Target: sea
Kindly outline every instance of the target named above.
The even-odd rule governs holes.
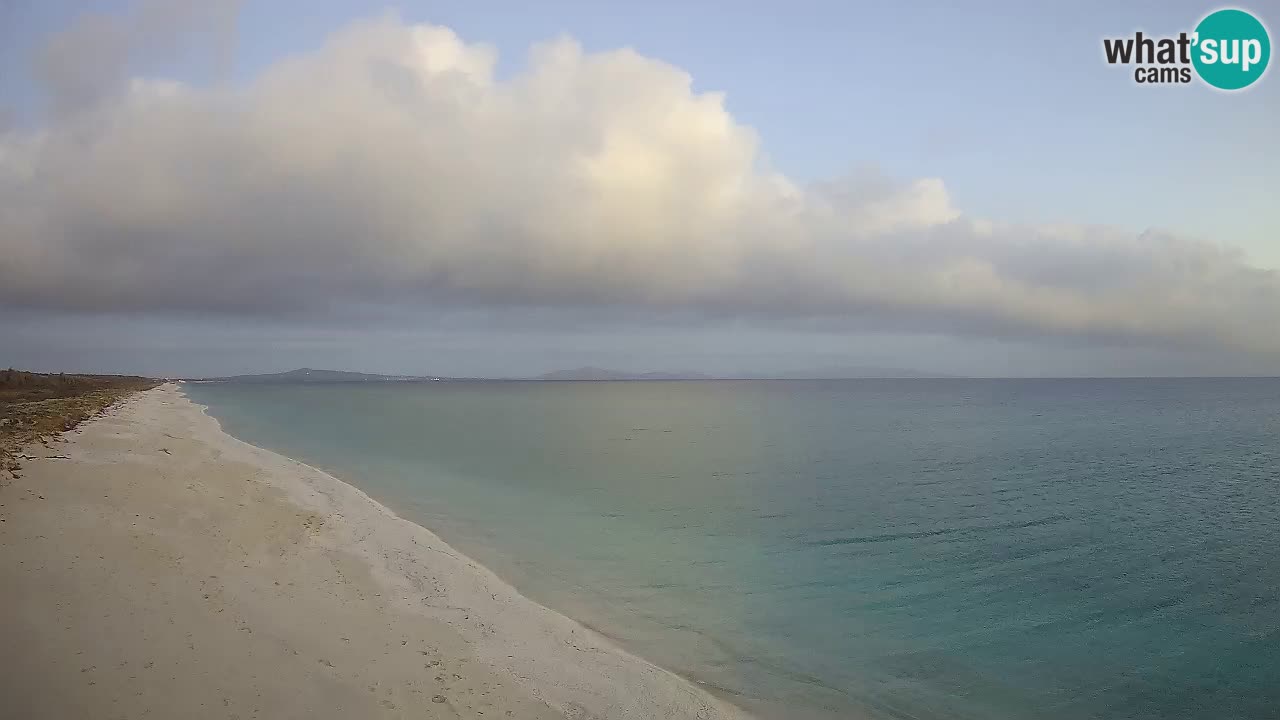
[[[1280,379],[914,379],[814,381],[187,383],[185,389],[235,436],[331,472],[485,564],[530,598],[594,628],[624,647],[766,718],[1005,719],[1243,719],[1280,717]]]

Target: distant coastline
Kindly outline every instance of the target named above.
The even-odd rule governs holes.
[[[181,380],[192,382],[236,382],[245,383],[300,382],[324,383],[333,382],[455,382],[478,381],[546,381],[550,382],[607,381],[766,380],[916,379],[956,379],[963,376],[932,373],[908,369],[864,366],[824,368],[808,370],[764,373],[734,373],[712,374],[697,372],[671,372],[659,371],[637,372],[588,366],[554,371],[528,377],[462,377],[443,375],[410,375],[382,374],[307,368],[300,368],[282,372],[209,377],[188,377]]]
[[[408,382],[413,383],[436,382],[561,382],[772,381],[903,380],[956,380],[1024,382],[1035,381],[1156,380],[1280,379],[1278,375],[1264,374],[1222,375],[1174,375],[1054,376],[969,376],[890,368],[862,367],[837,368],[769,373],[738,373],[708,374],[696,372],[634,372],[591,367],[547,372],[537,376],[471,376],[382,374],[303,368],[281,372],[224,376],[210,376],[164,377],[164,381],[200,383],[226,382],[235,383],[313,383]]]

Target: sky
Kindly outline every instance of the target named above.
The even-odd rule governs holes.
[[[398,373],[516,376],[587,364],[638,370],[749,372],[857,365],[892,366],[967,375],[1280,374],[1280,137],[1280,87],[1273,71],[1245,92],[1222,93],[1201,85],[1144,87],[1102,60],[1101,38],[1186,31],[1216,5],[1188,2],[766,3],[428,2],[372,7],[368,3],[157,0],[76,3],[4,0],[0,16],[0,366],[189,375],[324,367]],[[1280,4],[1243,5],[1275,28]]]

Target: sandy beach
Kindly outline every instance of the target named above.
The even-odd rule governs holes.
[[[502,718],[731,718],[743,713],[672,673],[625,652],[598,634],[530,600],[422,527],[399,518],[358,490],[312,467],[233,439],[172,383],[137,395],[56,441],[27,448],[20,476],[0,486],[0,642],[6,650],[0,664],[0,716],[8,718]]]

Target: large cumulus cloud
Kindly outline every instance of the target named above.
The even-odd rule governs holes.
[[[513,77],[496,77],[496,52],[437,26],[409,26],[390,15],[344,29],[317,51],[282,60],[242,87],[192,87],[162,80],[134,79],[115,92],[54,116],[43,127],[0,134],[0,304],[48,310],[323,314],[353,303],[433,307],[542,307],[744,319],[765,324],[812,323],[965,334],[1042,335],[1208,345],[1280,352],[1273,314],[1280,305],[1280,279],[1226,247],[1154,233],[1132,235],[1109,228],[1012,226],[964,215],[939,179],[900,181],[869,175],[803,187],[768,168],[754,133],[727,113],[721,95],[695,92],[682,70],[627,50],[587,54],[569,38],[538,45]]]

